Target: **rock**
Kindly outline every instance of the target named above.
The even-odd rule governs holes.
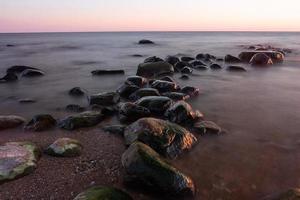
[[[158,91],[163,93],[164,92],[170,92],[177,91],[179,88],[177,84],[173,82],[158,80],[154,81],[151,85],[151,87],[157,89]]]
[[[220,135],[222,133],[222,129],[218,125],[211,121],[202,121],[195,123],[193,127],[193,130],[197,133],[201,134],[202,135],[208,134],[213,135]]]
[[[25,66],[13,66],[7,69],[7,73],[14,73],[12,74],[18,73],[22,73],[24,71],[29,69],[34,70],[40,70],[38,69],[33,67]]]
[[[198,54],[197,53],[196,59],[199,60],[205,59],[205,55],[202,53]]]
[[[238,63],[242,62],[240,59],[231,55],[226,55],[224,59],[225,62],[230,63]]]
[[[198,66],[206,66],[206,64],[199,60],[195,60],[191,62],[190,61],[191,66],[195,67]]]
[[[40,155],[40,151],[38,147],[34,144],[29,142],[10,142],[0,146],[0,183],[16,179],[17,178],[27,175],[31,173],[36,169],[38,160]]]
[[[0,130],[8,129],[13,128],[15,128],[23,124],[26,120],[23,118],[18,116],[10,115],[0,115]]]
[[[75,87],[73,88],[69,91],[69,95],[74,96],[82,96],[86,93],[79,87]]]
[[[139,54],[134,54],[130,56],[134,57],[143,57],[143,55]]]
[[[26,69],[28,70],[23,71],[21,75],[23,77],[30,77],[43,76],[46,74],[40,70]]]
[[[179,62],[174,65],[176,66],[174,66],[177,71],[181,71],[183,68],[188,67],[192,67],[189,63],[185,62]]]
[[[104,115],[100,112],[94,111],[87,111],[76,115],[70,116],[64,119],[59,122],[59,127],[68,130],[72,130],[80,128],[89,127],[90,127],[94,126],[98,124],[104,119]]]
[[[106,132],[113,133],[111,134],[116,134],[122,136],[124,135],[124,133],[126,126],[120,125],[110,125],[112,126],[107,126],[103,127],[103,130]]]
[[[184,57],[181,57],[181,61],[185,62],[189,62],[195,60],[195,58],[186,56],[182,56]]]
[[[207,70],[208,68],[208,67],[201,65],[196,66],[192,67],[197,70]]]
[[[170,98],[161,96],[149,96],[141,98],[137,101],[136,102],[137,105],[147,108],[152,112],[150,113],[157,114],[162,114],[171,106],[172,102],[172,101]]]
[[[139,87],[132,83],[128,81],[127,81],[121,85],[117,90],[117,91],[121,97],[126,98],[128,98],[131,94],[140,89]]]
[[[153,41],[145,39],[141,40],[137,43],[140,44],[155,44]]]
[[[218,70],[223,68],[218,64],[215,63],[211,65],[210,64],[210,68],[214,70]]]
[[[134,101],[135,101],[143,97],[150,96],[160,96],[160,94],[158,90],[153,88],[142,88],[138,90],[131,95],[130,95],[129,99],[133,100]]]
[[[225,61],[224,60],[223,58],[217,58],[216,61],[221,62]]]
[[[102,113],[105,116],[111,116],[117,113],[118,112],[117,105],[109,106],[93,105],[92,104],[91,108],[93,111],[97,111]]]
[[[66,106],[66,110],[70,112],[82,112],[86,110],[85,108],[79,105],[74,104],[70,104]]]
[[[190,74],[194,71],[192,69],[188,67],[184,67],[181,71],[181,73],[186,74]]]
[[[300,189],[298,188],[292,188],[294,189],[290,189],[284,192],[283,192],[273,195],[268,196],[262,199],[263,200],[299,200],[300,198]]]
[[[201,118],[203,118],[203,114],[198,111],[194,111],[190,105],[184,101],[178,101],[173,105],[166,111],[165,115],[169,120],[170,121],[174,123],[182,124],[186,125],[191,124],[197,120],[198,120]]]
[[[175,56],[167,56],[165,60],[165,61],[174,66],[176,63],[180,62],[179,58]]]
[[[249,63],[252,65],[258,66],[262,66],[273,65],[273,62],[271,58],[265,54],[263,53],[258,53],[254,55],[251,59]]]
[[[67,138],[61,138],[57,140],[52,144],[45,150],[45,153],[52,156],[61,157],[73,157],[80,156],[80,155],[82,151],[83,147],[78,140]]]
[[[98,186],[99,187],[94,187],[90,188],[83,192],[77,195],[74,200],[133,200],[128,194],[118,189],[110,187],[106,187]]]
[[[164,61],[164,60],[158,57],[154,56],[150,57],[149,57],[144,60],[144,63],[150,63]]]
[[[138,66],[137,75],[150,78],[148,77],[153,77],[165,74],[170,74],[174,73],[174,69],[172,65],[164,61],[160,61],[160,62],[147,63],[143,63]]]
[[[120,95],[116,92],[102,92],[104,93],[95,94],[90,96],[89,101],[90,105],[96,104],[97,105],[105,106],[109,106],[117,104],[120,100]]]
[[[29,104],[37,102],[36,101],[36,100],[28,98],[24,99],[20,99],[19,102],[19,103],[24,104]]]
[[[127,127],[126,128],[124,133],[125,139],[126,144],[129,145],[137,141],[143,142],[148,145],[156,151],[163,155],[171,158],[175,158],[183,152],[189,150],[196,144],[197,140],[192,133],[191,133],[184,128],[176,124],[163,120],[152,118],[142,118]]]
[[[161,78],[160,79],[160,80],[165,81],[176,83],[176,81],[172,78],[169,76],[165,76]]]
[[[180,92],[188,95],[191,97],[193,97],[199,95],[200,90],[197,88],[190,86],[186,86],[182,88]]]
[[[14,82],[18,80],[18,76],[14,73],[7,73],[4,77],[0,78],[0,83],[3,82]]]
[[[225,69],[228,71],[237,72],[246,72],[247,71],[244,67],[238,66],[229,66]]]
[[[190,98],[190,96],[186,94],[177,92],[166,92],[168,93],[163,93],[163,96],[169,97],[171,99],[175,101],[186,100]]]
[[[50,115],[46,114],[40,114],[42,115],[38,115],[34,116],[32,120],[30,120],[28,124],[24,127],[26,130],[30,130],[38,132],[53,128],[56,124],[56,120]]]
[[[186,74],[181,74],[183,75],[179,78],[183,80],[188,80],[189,78],[190,77]]]
[[[145,77],[137,76],[131,76],[127,78],[127,81],[130,82],[139,87],[143,87],[146,83],[147,85],[147,79],[143,78]]]
[[[239,58],[244,62],[245,62],[249,63],[253,56],[258,53],[262,53],[267,55],[268,56],[272,59],[273,63],[277,63],[285,61],[284,60],[284,55],[282,53],[275,51],[249,51],[245,52],[241,52],[239,55]]]
[[[150,110],[144,107],[137,105],[133,103],[128,102],[123,104],[120,107],[119,112],[121,120],[121,121],[126,122],[132,122],[137,120],[141,118],[148,117],[152,114],[151,113]]]
[[[162,159],[155,151],[148,146],[142,143],[138,142],[133,144],[123,153],[122,158],[122,164],[125,169],[127,176],[127,181],[150,188],[154,190],[162,193],[169,198],[173,196],[190,196],[194,195],[195,189],[192,179],[185,175]]]
[[[11,44],[7,44],[6,47],[15,47],[17,45]]]
[[[95,70],[91,72],[93,76],[94,75],[111,75],[122,74],[120,75],[125,74],[125,71],[123,70]]]

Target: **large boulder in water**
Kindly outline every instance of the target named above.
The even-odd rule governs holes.
[[[171,92],[178,91],[179,89],[179,87],[176,83],[167,81],[159,80],[154,81],[151,85],[151,87],[156,89],[160,92],[162,93],[165,92]]]
[[[21,125],[25,122],[25,119],[21,117],[12,115],[7,115],[5,116],[0,116],[0,130],[9,129],[11,128],[15,128]]]
[[[94,187],[90,188],[79,194],[73,199],[75,200],[133,200],[129,195],[121,190],[115,188],[109,187],[95,186],[97,187]]]
[[[24,127],[26,130],[30,130],[38,132],[41,131],[45,131],[45,130],[53,128],[56,124],[56,121],[51,115],[47,114],[40,114],[42,115],[38,115],[34,116],[32,120],[30,120],[28,124]]]
[[[184,151],[190,150],[194,146],[197,141],[194,135],[184,128],[178,125],[164,120],[153,118],[143,118],[126,127],[124,135],[125,137],[126,144],[129,145],[137,141],[143,142],[151,147],[155,150],[163,155],[171,158],[175,158]]]
[[[143,97],[150,96],[160,96],[160,94],[158,90],[153,88],[142,88],[136,91],[128,97],[132,100],[135,101]]]
[[[128,182],[147,187],[162,193],[169,198],[177,196],[190,196],[194,195],[195,189],[194,184],[191,178],[185,175],[177,169],[169,164],[156,152],[148,146],[142,143],[138,142],[133,144],[122,154],[122,164],[125,169],[127,177]]]
[[[60,127],[67,130],[72,130],[85,127],[91,127],[96,125],[100,123],[104,118],[103,114],[101,112],[93,111],[87,111],[76,115],[70,116],[64,119],[59,122],[59,127]]]
[[[90,96],[89,101],[90,105],[94,105],[109,106],[117,104],[120,100],[120,95],[116,92],[105,92],[96,94]]]
[[[245,51],[247,52],[242,52],[239,54],[239,58],[244,62],[245,62],[249,63],[253,56],[258,53],[262,53],[267,55],[268,56],[272,59],[273,63],[276,63],[283,62],[284,58],[284,55],[282,53],[275,51]]]
[[[120,106],[119,113],[121,121],[126,122],[132,122],[137,120],[141,118],[148,117],[152,114],[151,113],[150,110],[146,108],[135,104],[130,102],[126,102],[128,103],[124,103]]]
[[[265,54],[263,53],[258,53],[254,55],[251,59],[249,63],[252,65],[257,66],[262,66],[273,65],[273,62],[271,58]]]
[[[27,142],[11,142],[0,146],[0,183],[4,183],[3,182],[12,180],[31,173],[35,170],[37,166],[37,162],[40,155],[40,151],[39,149],[35,144]]]
[[[174,70],[173,65],[170,64],[164,61],[158,61],[160,62],[144,63],[140,64],[138,67],[137,74],[138,76],[149,77],[153,77],[164,74],[170,74],[174,73]]]
[[[45,151],[48,155],[59,157],[75,157],[80,155],[82,151],[83,147],[78,140],[67,138],[60,138],[57,140],[48,147]]]
[[[171,106],[172,102],[172,101],[170,98],[161,96],[146,96],[148,97],[144,97],[135,102],[138,105],[144,107],[148,109],[154,114],[162,114]]]

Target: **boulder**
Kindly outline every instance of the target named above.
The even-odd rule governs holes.
[[[98,124],[104,119],[104,115],[100,112],[94,111],[87,111],[85,112],[71,116],[68,117],[64,119],[59,122],[59,127],[68,130],[72,130],[80,128],[89,127],[90,127],[94,126]]]
[[[195,60],[195,58],[187,56],[183,56],[182,58],[181,56],[181,61],[185,62],[189,62]]]
[[[168,97],[173,100],[175,101],[186,100],[190,98],[190,96],[186,94],[178,92],[166,92],[168,93],[164,93],[161,95]]]
[[[24,71],[23,71],[21,75],[23,77],[31,77],[44,76],[45,74],[44,72],[40,70],[28,69]]]
[[[131,94],[140,89],[139,87],[132,83],[128,81],[127,81],[121,85],[117,90],[117,94],[118,92],[120,96],[124,98],[128,98]]]
[[[74,96],[82,96],[86,93],[79,87],[75,87],[70,90],[69,91],[69,95]]]
[[[23,129],[35,131],[38,132],[47,130],[52,128],[55,127],[56,123],[56,121],[51,115],[45,114],[40,114],[42,115],[37,115],[32,118],[26,125]]]
[[[247,71],[244,67],[238,66],[229,66],[225,69],[228,71],[237,72],[246,72]]]
[[[132,122],[137,120],[141,118],[148,117],[152,114],[151,113],[150,110],[144,107],[137,105],[133,103],[127,102],[128,103],[124,103],[120,106],[119,113],[121,121],[126,122]]]
[[[225,62],[230,63],[239,63],[242,61],[240,59],[231,55],[226,55],[224,59]]]
[[[190,74],[194,71],[189,67],[184,67],[181,71],[181,73],[186,74]]]
[[[45,153],[52,156],[61,157],[73,157],[80,156],[80,155],[82,151],[83,147],[78,140],[67,138],[60,138],[57,140],[52,144],[45,150]]]
[[[4,77],[0,78],[0,83],[3,82],[14,82],[18,80],[18,76],[14,73],[7,73]]]
[[[146,58],[144,61],[144,63],[150,63],[164,61],[164,60],[160,58],[155,56],[153,56]]]
[[[218,64],[214,63],[215,64],[211,64],[210,67],[212,70],[218,70],[223,68]]]
[[[102,75],[108,75],[125,74],[125,71],[123,70],[95,70],[91,72],[93,76],[94,75],[99,75],[97,76]]]
[[[180,62],[179,58],[175,56],[167,56],[165,60],[165,61],[174,66],[176,63]]]
[[[198,89],[200,88],[196,88],[191,86],[187,86],[183,87],[180,91],[182,93],[189,95],[191,97],[193,97],[199,95],[200,90]]]
[[[195,123],[193,127],[193,130],[197,133],[203,135],[209,134],[210,135],[219,135],[223,132],[222,131],[221,127],[220,127],[215,123],[211,121],[201,121],[196,123]]]
[[[120,125],[111,125],[103,127],[103,129],[104,131],[112,134],[116,134],[122,136],[124,135],[124,133],[126,126]]]
[[[179,87],[176,83],[167,81],[159,80],[154,81],[151,85],[151,88],[157,89],[158,91],[162,93],[165,92],[173,92],[178,90],[179,88]]]
[[[17,178],[27,175],[31,173],[36,169],[38,160],[40,155],[40,151],[38,147],[34,144],[29,142],[10,142],[0,146],[0,183],[16,179]]]
[[[123,153],[122,158],[122,164],[124,168],[127,175],[127,181],[131,183],[135,183],[137,185],[141,185],[159,192],[163,192],[161,194],[169,198],[177,196],[190,196],[194,195],[195,189],[192,179],[185,175],[177,169],[169,164],[157,153],[152,149],[148,146],[142,143],[137,142],[133,144]]]
[[[162,114],[171,106],[172,102],[172,101],[170,98],[161,96],[148,96],[140,99],[135,102],[138,105],[144,107],[148,109],[154,114]]]
[[[299,200],[300,198],[300,189],[298,188],[295,188],[291,189],[286,190],[288,191],[281,192],[277,194],[271,195],[264,198],[261,200]]]
[[[124,133],[125,139],[126,144],[129,145],[137,141],[143,142],[148,145],[156,151],[163,155],[167,157],[174,158],[184,152],[189,150],[196,144],[197,140],[194,135],[184,128],[174,123],[169,122],[164,120],[153,118],[142,118],[127,127],[126,128]]]
[[[86,110],[87,109],[81,106],[76,104],[70,104],[68,105],[67,105],[65,109],[70,112],[82,112]]]
[[[146,83],[147,85],[147,79],[143,78],[145,77],[137,76],[129,76],[127,79],[128,82],[130,82],[139,87],[143,87]]]
[[[245,62],[249,63],[253,56],[258,53],[262,53],[267,55],[268,56],[272,59],[273,63],[277,63],[285,61],[284,60],[284,55],[282,53],[275,51],[245,51],[247,52],[242,52],[239,54],[239,58],[244,62]]]
[[[118,189],[110,187],[96,186],[98,187],[94,187],[90,188],[83,192],[77,195],[74,199],[75,200],[134,200],[128,194]]]
[[[173,65],[170,64],[164,61],[160,61],[160,62],[147,63],[143,63],[138,66],[137,75],[150,78],[148,77],[153,77],[158,76],[164,74],[170,74],[174,73],[174,70]]]
[[[1,116],[0,114],[0,130],[9,129],[11,128],[15,128],[23,124],[26,120],[23,118],[18,116],[10,115],[3,115]]]
[[[141,45],[148,44],[156,44],[152,41],[147,39],[143,39],[139,41],[138,44],[143,44]]]
[[[7,73],[15,73],[13,74],[17,73],[21,73],[26,70],[28,69],[35,70],[40,70],[38,69],[33,67],[25,66],[13,66],[7,69]]]
[[[130,99],[134,101],[135,101],[143,97],[150,96],[160,96],[160,94],[158,90],[153,88],[142,88],[138,90],[129,96],[129,100]]]
[[[249,63],[252,65],[257,66],[262,66],[273,65],[273,62],[271,58],[265,54],[263,53],[258,53],[254,55],[251,59]]]
[[[116,92],[102,92],[104,93],[100,93],[92,95],[91,95],[89,99],[89,103],[90,105],[94,105],[109,106],[117,104],[120,100],[120,95]]]

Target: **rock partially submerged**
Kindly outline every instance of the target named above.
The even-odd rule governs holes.
[[[86,93],[79,87],[75,87],[73,88],[69,91],[69,95],[74,96],[82,96]]]
[[[251,59],[249,63],[252,65],[257,66],[264,66],[273,65],[273,62],[271,58],[265,54],[263,53],[258,53],[254,55]]]
[[[196,144],[197,140],[193,134],[188,131],[184,128],[176,124],[167,121],[154,118],[143,118],[130,125],[126,128],[124,133],[126,144],[129,145],[137,141],[142,142],[148,145],[155,150],[163,155],[171,158],[175,158],[183,152],[189,150]]]
[[[174,70],[173,65],[170,64],[164,61],[158,61],[160,62],[144,63],[143,63],[138,66],[137,75],[140,76],[151,78],[152,77],[158,76],[164,74],[170,74],[174,73]]]
[[[121,190],[114,188],[110,187],[96,186],[98,187],[94,187],[90,188],[83,192],[77,195],[74,199],[75,200],[133,200],[129,195]]]
[[[147,39],[143,39],[139,41],[138,44],[143,44],[141,45],[148,44],[156,44],[152,41]]]
[[[154,81],[151,85],[151,87],[156,89],[160,92],[162,93],[165,92],[171,92],[178,91],[179,87],[176,83],[167,81],[159,80]]]
[[[33,77],[44,76],[45,74],[43,71],[34,69],[26,69],[26,70],[22,72],[21,76],[24,77]]]
[[[150,110],[144,107],[137,105],[133,103],[127,102],[128,103],[124,103],[120,106],[119,113],[121,121],[126,122],[132,122],[137,120],[141,118],[148,117],[152,114],[151,113]]]
[[[125,98],[129,98],[130,95],[136,91],[140,89],[141,88],[131,82],[127,81],[121,85],[117,90],[117,91],[121,97]]]
[[[90,105],[94,105],[109,106],[117,104],[120,100],[120,95],[116,92],[105,92],[96,94],[90,96],[89,101]]]
[[[42,115],[38,115],[34,116],[24,128],[27,130],[30,130],[38,132],[47,130],[52,128],[55,127],[56,123],[56,121],[51,115],[45,114],[40,114]]]
[[[7,73],[21,73],[26,70],[39,70],[38,68],[26,66],[18,65],[17,66],[13,66],[7,69]]]
[[[165,60],[167,62],[174,66],[176,63],[180,62],[179,58],[175,56],[167,56]]]
[[[186,94],[178,92],[166,92],[168,93],[163,93],[163,97],[164,96],[168,97],[174,101],[177,101],[186,100],[190,98],[190,96]]]
[[[147,79],[143,78],[145,77],[137,76],[129,76],[128,78],[127,76],[127,81],[130,82],[138,87],[142,87],[147,83]]]
[[[247,52],[242,52],[239,54],[239,58],[244,62],[245,62],[249,63],[253,56],[258,53],[262,53],[268,56],[272,59],[273,63],[278,63],[283,62],[285,56],[280,52],[274,51],[245,51]]]
[[[221,127],[220,127],[215,123],[211,121],[201,121],[196,123],[195,123],[193,127],[193,130],[197,133],[203,135],[209,134],[210,135],[219,135],[223,132],[222,131]]]
[[[37,166],[37,162],[40,155],[40,151],[39,149],[35,144],[27,142],[11,142],[0,146],[0,183],[1,183],[19,178],[19,177],[27,175],[31,173],[35,170]]]
[[[231,65],[233,66],[229,66],[225,69],[228,71],[237,72],[246,72],[247,70],[243,67],[239,66],[235,66]]]
[[[14,73],[7,73],[4,77],[0,78],[0,83],[5,82],[14,82],[18,80],[18,76]]]
[[[223,68],[218,64],[214,63],[215,64],[210,65],[210,68],[213,70],[219,70]]]
[[[93,75],[99,75],[97,76],[102,75],[110,75],[125,74],[125,71],[123,70],[95,70],[91,72]]]
[[[138,90],[129,96],[129,100],[130,99],[134,101],[135,101],[142,98],[142,97],[151,96],[160,96],[160,94],[158,90],[153,88],[142,88]]]
[[[200,91],[199,88],[198,88],[191,86],[187,86],[183,87],[180,91],[182,93],[189,95],[191,97],[193,97],[199,95]]]
[[[234,56],[230,55],[226,55],[224,59],[225,62],[230,63],[238,63],[242,62],[241,59],[238,58]]]
[[[3,115],[1,116],[0,117],[0,130],[9,129],[11,128],[15,128],[21,125],[25,122],[25,119],[21,117],[12,115]]]
[[[172,102],[172,101],[170,98],[161,96],[146,96],[148,97],[144,97],[135,102],[138,105],[144,107],[148,109],[154,114],[162,114],[171,106]]]
[[[195,189],[192,179],[182,173],[177,169],[169,164],[160,157],[161,156],[148,146],[142,143],[138,142],[132,144],[126,151],[122,156],[122,164],[125,169],[127,176],[127,181],[134,184],[149,187],[154,190],[159,192],[163,192],[163,195],[170,197],[173,196],[190,196],[194,195]]]
[[[57,140],[46,149],[45,151],[48,155],[60,157],[73,157],[80,156],[82,151],[83,147],[78,140],[67,138],[60,138]]]

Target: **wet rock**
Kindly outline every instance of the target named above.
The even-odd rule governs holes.
[[[64,119],[59,122],[59,127],[63,129],[70,130],[72,130],[80,128],[96,126],[98,124],[104,119],[104,115],[100,112],[94,111],[87,111],[85,112],[71,116],[68,117]]]
[[[198,54],[197,53],[196,59],[199,60],[205,59],[205,55],[202,53]]]
[[[129,145],[137,141],[143,142],[148,145],[156,151],[165,156],[172,158],[174,158],[185,151],[189,150],[196,144],[197,140],[192,133],[191,133],[184,128],[176,124],[163,120],[152,118],[143,118],[130,125],[126,128],[124,133],[125,139],[126,144]]]
[[[201,65],[196,66],[192,67],[197,70],[208,70],[208,67]]]
[[[224,60],[223,58],[217,58],[216,61],[221,62],[225,61]]]
[[[163,93],[163,96],[169,97],[171,99],[175,101],[186,100],[190,98],[190,96],[186,94],[178,92],[166,92],[168,93]]]
[[[293,188],[295,189],[290,189],[284,192],[283,192],[273,195],[268,196],[262,199],[263,200],[299,200],[300,198],[300,189],[298,188]]]
[[[186,74],[184,74],[179,78],[183,80],[188,80],[189,78],[190,77]]]
[[[126,103],[125,103],[120,106],[119,113],[121,121],[126,122],[132,122],[137,120],[141,118],[148,117],[152,114],[151,113],[150,110],[144,107],[137,105],[133,103],[128,102]]]
[[[56,123],[56,121],[51,115],[45,114],[40,114],[42,115],[37,115],[32,118],[26,125],[23,129],[35,131],[38,132],[47,130],[52,128],[55,127]]]
[[[228,71],[237,72],[246,72],[247,71],[244,67],[238,66],[229,66],[225,69]]]
[[[52,156],[61,157],[73,157],[80,156],[80,155],[82,151],[83,147],[78,140],[67,138],[60,138],[57,140],[52,144],[45,150],[45,153]]]
[[[179,62],[174,65],[176,66],[174,66],[177,71],[181,71],[184,67],[192,67],[189,63],[185,62]]]
[[[209,134],[210,135],[219,135],[223,132],[222,131],[221,127],[220,127],[215,123],[211,121],[201,121],[196,123],[195,123],[193,127],[193,130],[197,133],[203,135]]]
[[[190,105],[184,101],[178,101],[173,105],[166,111],[165,115],[171,122],[181,124],[188,125],[186,124],[191,124],[195,121],[201,118],[203,118],[203,114],[198,111],[194,111]]]
[[[182,56],[184,57],[181,57],[181,61],[185,62],[189,62],[195,60],[195,58],[186,56]]]
[[[273,65],[273,62],[271,58],[265,54],[263,53],[258,53],[254,55],[251,59],[249,63],[252,65],[258,66],[262,66]]]
[[[117,91],[121,97],[126,98],[128,98],[131,94],[140,89],[139,87],[132,83],[128,81],[127,81],[121,85],[117,90]]]
[[[160,79],[160,80],[165,81],[176,83],[176,81],[172,78],[169,76],[165,76],[161,78]]]
[[[34,70],[40,70],[38,69],[33,67],[25,66],[13,66],[7,69],[7,73],[11,73],[15,74],[18,73],[22,73],[24,71],[29,69]]]
[[[107,126],[103,127],[103,130],[106,132],[108,132],[112,134],[116,134],[122,136],[124,135],[124,133],[126,126],[120,125],[109,125],[111,126]]]
[[[120,190],[115,188],[109,187],[97,186],[99,187],[94,187],[90,188],[83,192],[77,195],[74,200],[134,200],[128,194]]]
[[[176,83],[167,81],[157,80],[155,81],[151,84],[151,87],[158,90],[158,91],[163,93],[164,92],[170,92],[177,91],[179,87],[178,86]]]
[[[191,97],[193,97],[199,95],[200,90],[198,89],[200,88],[196,88],[191,86],[186,86],[182,88],[180,92],[188,95]]]
[[[136,102],[137,105],[147,108],[152,112],[150,113],[157,114],[162,114],[171,106],[172,102],[172,101],[170,98],[161,96],[147,96],[149,97],[144,97],[140,99],[137,101]]]
[[[210,68],[214,70],[219,70],[223,68],[218,64],[214,63],[215,64],[210,65]]]
[[[27,175],[31,173],[35,170],[37,166],[37,162],[40,155],[40,151],[38,147],[34,144],[29,142],[10,142],[0,146],[0,183],[16,179],[17,178]]]
[[[134,57],[143,57],[143,55],[139,54],[134,54],[130,56]]]
[[[160,94],[158,90],[153,88],[142,88],[138,90],[131,95],[130,95],[129,99],[133,100],[134,101],[135,101],[142,98],[142,97],[151,96],[160,96]]]
[[[74,96],[82,96],[86,93],[79,87],[75,87],[73,88],[69,91],[69,95]]]
[[[93,76],[94,75],[112,75],[121,74],[121,75],[125,74],[125,71],[123,70],[95,70],[91,72]]]
[[[132,83],[137,86],[140,87],[145,86],[143,85],[147,84],[147,79],[143,78],[145,77],[137,76],[129,76],[127,79],[127,81]]]
[[[160,61],[160,62],[147,63],[143,63],[138,66],[137,75],[150,78],[148,77],[153,77],[165,74],[170,74],[174,73],[174,70],[173,65],[170,64],[164,61]]]
[[[195,60],[191,62],[190,61],[191,66],[195,67],[198,66],[206,66],[206,64],[199,60]]]
[[[224,59],[225,62],[230,63],[238,63],[242,62],[240,59],[231,55],[226,55]]]
[[[117,105],[109,106],[93,105],[92,104],[91,108],[93,111],[97,111],[102,113],[105,116],[111,116],[118,112]]]
[[[18,80],[18,76],[14,73],[7,73],[4,77],[0,78],[0,83],[3,82],[14,82]]]
[[[0,114],[0,130],[8,129],[13,128],[15,128],[21,125],[25,122],[25,119],[21,117],[12,115],[3,115],[1,116]]]
[[[31,77],[44,76],[45,74],[43,71],[39,70],[28,69],[24,71],[23,71],[21,75],[23,77]]]
[[[241,52],[239,55],[239,58],[244,62],[245,62],[249,63],[253,56],[258,53],[262,53],[267,55],[268,56],[272,59],[273,63],[277,63],[285,61],[284,60],[284,55],[282,53],[274,51],[249,51],[245,52]]]
[[[120,100],[120,95],[116,92],[102,92],[104,93],[95,94],[90,96],[89,101],[90,105],[94,105],[109,106],[117,104]]]
[[[7,44],[6,47],[15,47],[17,45],[11,44]]]
[[[70,104],[66,106],[66,110],[70,112],[81,112],[85,111],[85,108],[79,105],[75,104]]]
[[[164,61],[164,60],[158,57],[154,56],[150,57],[149,57],[144,60],[144,63],[150,63]]]
[[[28,98],[24,99],[20,99],[19,102],[19,103],[24,104],[31,104],[36,102],[36,100]]]
[[[175,56],[167,56],[165,60],[165,61],[174,66],[176,63],[180,62],[179,58]]]
[[[180,171],[169,164],[157,153],[152,149],[148,146],[142,143],[138,142],[131,145],[122,156],[122,164],[125,169],[127,176],[127,181],[136,185],[141,185],[145,187],[150,188],[161,193],[169,198],[173,196],[190,196],[194,195],[195,189],[192,179],[180,172]]]
[[[140,44],[155,44],[153,41],[145,39],[141,40],[137,43]]]
[[[181,73],[186,74],[190,74],[194,71],[189,67],[184,67],[181,71]]]

